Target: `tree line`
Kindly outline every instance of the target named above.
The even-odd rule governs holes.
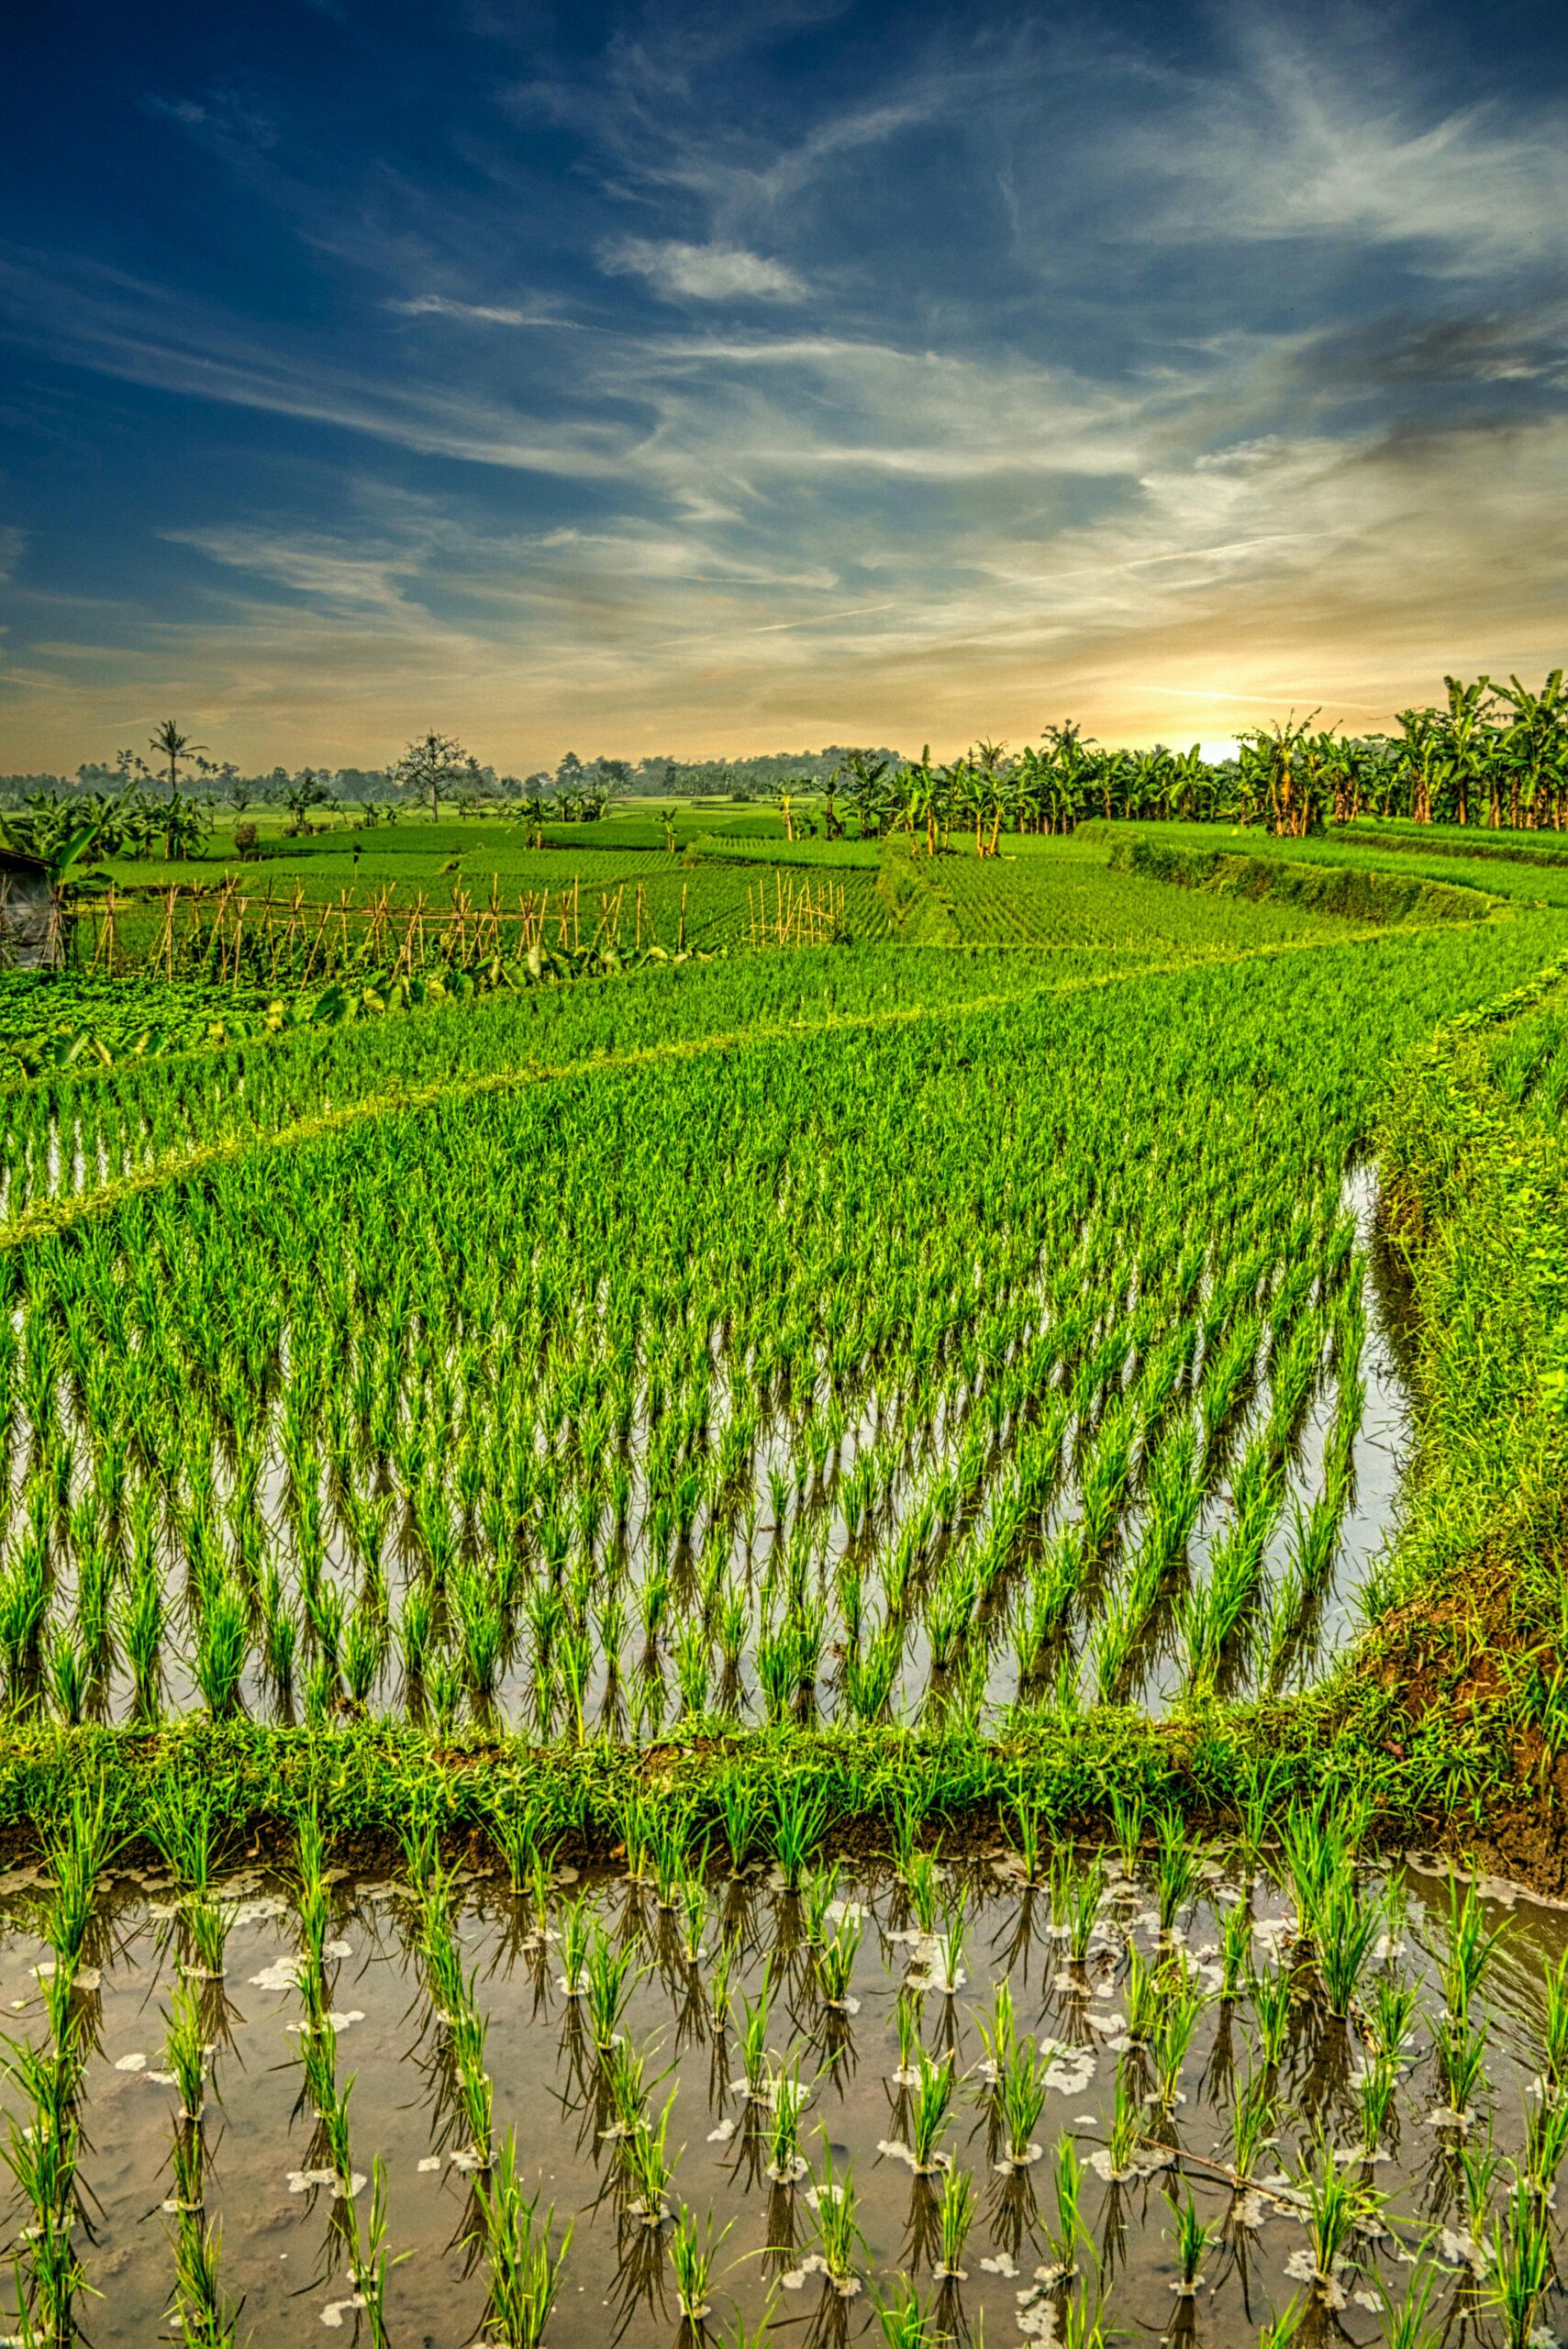
[[[790,838],[801,829],[877,838],[903,829],[932,854],[960,832],[972,832],[978,854],[994,853],[1003,831],[1067,832],[1087,818],[1184,819],[1263,827],[1287,838],[1366,817],[1521,830],[1568,829],[1568,694],[1559,667],[1540,685],[1447,676],[1443,702],[1398,713],[1396,731],[1354,735],[1318,724],[1318,712],[1245,731],[1233,757],[1207,761],[1200,748],[1103,746],[1070,719],[1054,722],[1021,750],[984,739],[950,763],[861,749],[697,763],[564,756],[556,768],[519,778],[481,764],[454,737],[428,730],[385,769],[274,769],[267,778],[245,777],[166,719],[141,752],[121,750],[112,768],[83,766],[73,784],[56,776],[0,778],[13,806],[0,819],[8,843],[49,858],[86,829],[95,853],[183,859],[194,853],[223,808],[238,818],[264,805],[283,807],[298,833],[320,812],[367,824],[396,822],[400,806],[467,816],[501,808],[541,838],[545,822],[595,822],[617,796],[690,796],[696,779],[733,796],[775,798]]]

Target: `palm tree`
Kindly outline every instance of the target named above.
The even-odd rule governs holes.
[[[185,761],[196,761],[206,747],[196,743],[181,732],[177,721],[170,718],[161,725],[150,739],[149,747],[161,759],[168,762],[168,778],[171,798],[177,794],[180,764]]]

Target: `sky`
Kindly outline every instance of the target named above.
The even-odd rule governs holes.
[[[163,0],[153,9],[61,1],[9,32],[0,141],[0,770],[67,769],[138,746],[165,716],[241,766],[380,764],[429,726],[517,774],[563,754],[706,756],[864,741],[950,756],[979,737],[1019,746],[1069,716],[1104,742],[1210,741],[1296,710],[1363,732],[1440,695],[1445,672],[1538,674],[1568,656],[1568,12],[1540,4],[985,6],[726,0],[550,7],[513,0]]]

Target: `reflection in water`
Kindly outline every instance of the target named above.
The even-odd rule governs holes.
[[[1090,1928],[1003,1852],[897,1876],[819,1876],[793,1897],[760,1870],[706,1887],[699,1916],[660,1908],[647,1884],[563,1870],[539,1896],[514,1897],[496,1875],[333,1885],[320,1938],[329,2062],[308,2044],[301,1916],[282,1886],[255,1873],[222,1884],[222,1978],[193,1960],[189,1909],[166,1878],[122,1875],[91,1922],[73,1998],[87,2039],[80,2175],[81,2324],[98,2349],[166,2333],[183,2204],[217,2223],[222,2290],[257,2343],[375,2337],[362,2287],[373,2178],[384,2165],[385,2337],[461,2349],[496,2332],[495,2232],[508,2132],[515,2132],[518,2204],[573,2230],[547,2337],[555,2346],[692,2337],[683,2297],[716,2341],[738,2313],[823,2342],[879,2337],[873,2303],[904,2276],[955,2339],[1059,2339],[1065,2290],[1134,2337],[1239,2343],[1302,2294],[1312,2337],[1366,2341],[1377,2332],[1380,2291],[1432,2265],[1434,2314],[1472,2310],[1496,2254],[1487,2247],[1529,2143],[1540,2168],[1548,1971],[1568,1946],[1563,1913],[1487,1887],[1471,1939],[1502,1929],[1469,1993],[1450,1936],[1448,1882],[1413,1864],[1397,1886],[1365,1880],[1366,1949],[1347,1998],[1294,1935],[1291,1901],[1270,1877],[1206,1855],[1166,1933],[1177,1869],[1131,1880],[1113,1863]],[[50,1954],[35,1936],[32,1872],[8,1877],[1,1990],[22,2043],[43,2044]],[[484,2057],[480,2131],[459,2015],[439,2002],[444,1913]],[[1461,2117],[1452,2105],[1460,2021],[1479,2048]],[[6,2110],[22,2125],[28,2104],[14,2076]],[[936,1932],[917,1913],[936,1892]]]

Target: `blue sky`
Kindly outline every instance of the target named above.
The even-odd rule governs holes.
[[[545,9],[505,0],[283,0],[148,10],[64,3],[11,37],[0,160],[0,768],[69,766],[141,739],[168,712],[241,763],[378,762],[429,724],[515,772],[578,751],[700,753],[862,740],[950,751],[982,733],[1017,742],[1073,714],[1103,740],[1188,741],[1309,706],[1357,728],[1439,693],[1444,670],[1540,671],[1568,654],[1568,31],[1560,7],[1338,7],[695,6]]]

